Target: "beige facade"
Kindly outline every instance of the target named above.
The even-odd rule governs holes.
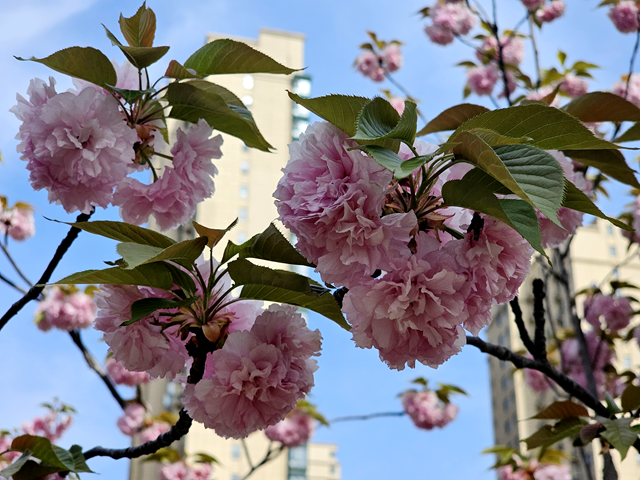
[[[628,241],[622,236],[621,231],[601,219],[579,229],[571,244],[570,258],[575,291],[592,286],[604,285],[616,278],[640,285],[640,262],[637,255],[633,255],[631,260],[625,263]],[[495,445],[508,445],[517,449],[521,439],[529,437],[548,421],[527,420],[556,399],[552,390],[542,394],[533,391],[525,384],[523,371],[514,369],[511,364],[489,357]],[[525,351],[508,304],[494,308],[494,320],[487,331],[488,342],[502,345],[516,351]],[[547,301],[545,306],[554,325],[558,329],[570,327],[567,311],[567,300],[552,279],[547,284]],[[525,323],[530,332],[534,331],[532,312],[533,308],[532,279],[544,277],[539,258],[532,266],[532,271],[520,290],[519,298]],[[612,453],[621,480],[636,480],[640,478],[640,456],[632,448],[623,463],[616,451]],[[640,364],[640,352],[635,342],[616,345],[619,365],[615,365],[619,372]],[[572,454],[573,480],[589,479],[584,470],[584,461],[578,458],[578,453],[567,440],[559,447]],[[602,479],[602,465],[598,447],[594,442],[594,448],[585,448],[583,453],[587,463],[591,465],[597,479]],[[552,334],[547,324],[547,337]]]
[[[304,97],[310,94],[310,79],[303,74],[283,75],[254,74],[250,75],[217,75],[208,79],[227,88],[237,95],[250,110],[263,136],[274,148],[272,154],[247,148],[240,139],[223,134],[222,158],[214,161],[220,173],[215,177],[216,193],[197,206],[196,221],[210,228],[225,228],[238,218],[238,224],[213,252],[220,259],[227,239],[239,244],[263,230],[277,217],[272,195],[282,174],[281,169],[288,163],[288,144],[308,126],[309,112],[293,103],[287,95],[287,89]],[[251,480],[340,480],[340,465],[336,457],[337,445],[310,443],[306,446],[283,450],[276,458],[251,474]],[[251,468],[241,441],[222,438],[195,422],[186,437],[172,446],[189,455],[205,453],[217,459],[220,465],[214,466],[213,478],[217,480],[239,480],[244,478]],[[262,29],[258,39],[234,38],[250,45],[288,67],[299,69],[304,67],[304,36],[300,34]],[[144,387],[144,398],[148,400],[153,412],[166,410],[177,412],[180,407],[178,386],[159,379]],[[263,432],[256,432],[244,441],[253,465],[261,462],[269,448],[270,443]],[[135,480],[158,480],[159,464],[134,461],[131,466],[130,479]],[[186,225],[171,233],[178,241],[193,237],[195,233],[190,225]],[[207,42],[220,38],[230,38],[226,35],[208,34]],[[181,125],[174,120],[169,126],[172,132]]]

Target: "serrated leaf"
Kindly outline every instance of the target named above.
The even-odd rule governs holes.
[[[571,401],[556,401],[532,417],[535,419],[560,419],[572,417],[588,417],[589,415],[588,410],[583,406]]]
[[[191,80],[184,83],[194,86],[199,89],[207,91],[214,94],[218,95],[223,98],[227,105],[231,105],[239,107],[246,110],[247,108],[243,102],[232,92],[224,87],[205,80]]]
[[[256,148],[263,151],[270,151],[273,147],[264,139],[252,117],[249,111],[232,105],[228,105],[222,97],[210,91],[199,88],[189,83],[173,83],[168,86],[167,99],[172,108],[169,117],[193,123],[197,123],[200,118],[205,119],[209,125],[217,130],[239,138],[249,147]]]
[[[199,74],[203,75],[244,73],[248,74],[253,73],[289,74],[298,70],[289,68],[277,62],[267,55],[241,42],[229,39],[218,39],[202,47],[192,54],[184,63],[185,68],[193,69]]]
[[[151,9],[146,7],[146,1],[143,4],[132,17],[126,18],[121,14],[119,20],[119,24],[124,37],[128,44],[133,47],[152,47],[156,28],[156,18],[154,13]]]
[[[616,142],[621,143],[640,140],[640,122],[636,122],[621,135],[614,140]]]
[[[164,74],[165,77],[177,79],[181,79],[202,78],[202,75],[195,74],[185,68],[185,67],[175,60],[171,60]]]
[[[375,145],[363,145],[358,148],[366,153],[382,166],[394,173],[394,179],[401,179],[410,175],[417,169],[432,159],[434,155],[433,153],[428,155],[415,157],[409,160],[405,160],[393,151],[383,147]]]
[[[174,309],[182,307],[187,307],[193,304],[199,297],[195,296],[182,300],[175,300],[160,298],[146,298],[135,301],[131,306],[131,319],[124,322],[119,326],[125,326],[130,325],[150,315],[158,310],[165,310]]]
[[[346,330],[350,329],[336,301],[330,293],[318,294],[311,289],[310,280],[302,275],[280,270],[275,270],[255,265],[243,258],[229,263],[228,268],[229,274],[237,286],[243,285],[240,298],[270,301],[289,304],[309,309],[318,313],[330,319]]]
[[[366,141],[388,139],[394,139],[402,141],[408,145],[413,146],[417,127],[417,119],[416,104],[410,101],[405,101],[405,108],[401,116],[397,112],[389,102],[383,98],[377,97],[365,106],[361,111],[357,121],[356,132],[352,138],[359,141]]]
[[[539,104],[530,104],[491,111],[481,114],[465,122],[452,134],[451,139],[456,142],[456,134],[476,128],[486,128],[511,137],[529,137],[533,139],[531,145],[544,150],[563,150],[618,149],[616,145],[598,138],[581,123],[578,119],[563,111],[552,107]]]
[[[82,447],[78,445],[72,445],[69,451],[72,456],[74,461],[75,467],[73,471],[77,473],[95,473],[88,466],[84,457],[82,453]]]
[[[237,252],[240,258],[256,258],[281,263],[311,267],[316,267],[306,259],[282,234],[274,224],[270,224],[265,231],[255,236],[243,245]]]
[[[465,103],[451,107],[441,113],[432,120],[415,135],[419,137],[431,133],[449,130],[454,130],[461,126],[463,123],[476,116],[489,111],[487,108],[477,105]]]
[[[54,70],[69,76],[81,79],[102,87],[106,88],[117,83],[117,75],[113,66],[107,57],[103,53],[96,49],[89,47],[71,47],[61,50],[45,58],[37,59],[34,57],[27,59],[16,57],[15,58],[22,61],[34,61],[45,65]]]
[[[640,184],[635,176],[636,172],[627,164],[625,159],[621,152],[617,150],[566,150],[562,152],[567,156],[585,165],[596,168],[606,175],[611,177],[627,185],[640,189]],[[638,130],[638,139],[640,139],[640,127]]]
[[[629,449],[635,442],[638,438],[638,434],[629,427],[634,418],[625,418],[610,419],[602,417],[596,417],[597,421],[605,426],[606,430],[599,434],[608,441],[620,454],[623,461],[627,454]]]
[[[550,446],[563,439],[579,433],[583,424],[581,420],[576,417],[562,419],[553,426],[546,425],[529,437],[523,440],[527,445],[527,449]]]
[[[625,389],[622,394],[621,399],[621,406],[624,412],[628,412],[636,409],[640,407],[640,386],[629,384]]]
[[[513,145],[520,144],[528,142],[532,140],[530,137],[523,137],[515,138],[502,135],[492,130],[481,128],[470,129],[468,132],[482,139],[486,143],[491,146],[509,145]]]
[[[565,197],[562,204],[565,207],[595,216],[608,221],[614,225],[624,230],[633,231],[632,227],[617,219],[606,216],[593,202],[592,200],[572,183],[565,179]]]
[[[125,268],[130,269],[141,265],[170,260],[180,264],[188,268],[199,258],[207,243],[207,238],[203,237],[188,240],[172,245],[164,250],[149,246],[132,243],[122,243],[117,246],[117,250],[127,264]]]
[[[119,46],[120,49],[130,62],[139,70],[146,68],[155,63],[159,60],[167,53],[170,48],[169,46],[147,47],[141,47]]]
[[[225,229],[212,229],[204,226],[194,221],[192,221],[194,228],[200,237],[205,237],[207,240],[207,245],[210,249],[217,245],[227,232],[237,225],[238,221],[237,217],[226,229]]]
[[[78,222],[74,223],[60,222],[80,229],[87,232],[123,242],[130,242],[158,247],[162,248],[166,248],[176,243],[173,239],[152,230],[122,222],[110,221],[93,221],[91,222]]]
[[[609,122],[640,121],[640,109],[632,103],[620,96],[609,92],[590,92],[577,97],[572,100],[562,108],[567,112],[584,122]]]
[[[143,265],[131,270],[128,270],[118,267],[111,268],[103,270],[89,270],[76,273],[68,276],[54,283],[58,285],[65,284],[92,284],[115,285],[131,285],[146,286],[169,290],[173,283],[172,277],[169,270],[159,263]]]
[[[75,463],[72,456],[68,451],[54,445],[46,438],[32,435],[23,435],[14,438],[11,444],[11,449],[23,452],[29,450],[32,456],[41,460],[52,466],[65,470],[74,471]]]
[[[356,133],[356,126],[358,117],[364,106],[368,104],[371,100],[365,97],[341,95],[331,95],[314,98],[303,98],[291,92],[288,92],[289,97],[298,104],[304,107],[316,115],[327,121],[346,133],[347,135],[352,136]]]

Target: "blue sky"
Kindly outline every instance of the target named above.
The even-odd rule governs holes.
[[[312,399],[328,417],[401,409],[396,395],[418,376],[463,386],[471,396],[459,399],[460,417],[444,430],[431,432],[419,431],[404,417],[341,424],[319,430],[315,440],[338,443],[344,479],[433,478],[443,479],[494,478],[487,470],[491,459],[478,453],[492,443],[490,400],[487,359],[470,346],[437,370],[422,367],[401,372],[391,371],[379,361],[375,352],[356,349],[347,334],[322,318],[312,317],[309,322],[323,331],[324,350]],[[381,38],[403,41],[406,65],[396,76],[421,101],[421,107],[427,118],[462,100],[464,76],[454,63],[473,57],[468,48],[458,44],[443,48],[428,43],[416,12],[427,4],[417,1],[391,2],[379,0],[326,1],[193,1],[150,0],[147,4],[155,10],[158,18],[157,45],[172,45],[166,59],[184,60],[201,45],[208,30],[256,38],[261,26],[306,33],[306,63],[313,80],[313,95],[340,93],[374,96],[380,87],[361,77],[352,68],[358,45],[366,40],[365,29],[375,30]],[[69,45],[92,46],[121,61],[120,53],[107,41],[100,23],[117,32],[117,14],[132,15],[138,3],[124,0],[25,0],[4,5],[0,23],[0,65],[4,74],[0,79],[0,147],[5,161],[0,166],[0,194],[36,205],[36,238],[12,246],[13,253],[30,278],[36,280],[67,229],[42,217],[71,220],[59,206],[47,204],[46,193],[30,190],[27,172],[15,151],[18,122],[8,110],[15,102],[15,91],[24,95],[30,78],[55,75],[61,92],[71,83],[40,64],[16,61],[11,55],[43,57]],[[61,444],[125,446],[128,440],[114,427],[119,410],[99,380],[86,366],[66,335],[60,332],[41,333],[32,325],[33,305],[29,305],[0,333],[0,349],[6,362],[1,374],[4,394],[0,396],[0,428],[12,428],[42,412],[37,405],[56,396],[78,409],[76,422]],[[543,67],[554,63],[557,44],[561,43],[571,62],[582,58],[602,65],[593,89],[606,89],[626,71],[634,38],[617,33],[594,1],[569,1],[566,17],[545,28],[539,42]],[[115,257],[114,243],[82,234],[53,277],[57,277],[79,270],[102,267],[102,260]],[[127,462],[95,459],[90,466],[108,479],[126,479]],[[497,0],[503,26],[514,26],[524,13],[517,0]],[[623,186],[615,186],[613,200],[602,205],[606,213],[617,214],[628,199]],[[84,334],[90,349],[102,360],[106,348],[92,331]],[[6,308],[19,296],[0,284],[0,295]],[[100,210],[94,218],[115,220],[117,213]],[[10,270],[4,258],[0,258],[0,272],[8,274]],[[528,46],[525,69],[531,69],[531,52]],[[486,104],[484,100],[472,97],[468,101]]]

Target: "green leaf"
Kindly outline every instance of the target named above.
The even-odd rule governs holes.
[[[152,47],[156,28],[156,18],[154,13],[151,9],[146,7],[146,1],[132,17],[126,18],[121,14],[119,20],[120,27],[124,37],[128,44],[133,47]]]
[[[304,107],[316,115],[329,122],[350,136],[355,136],[357,120],[364,106],[372,101],[364,97],[341,95],[331,95],[314,98],[303,98],[291,92],[288,92],[289,97],[298,104]]]
[[[222,239],[227,232],[237,225],[238,220],[237,218],[225,229],[214,229],[206,227],[192,220],[192,225],[200,237],[205,237],[207,241],[206,245],[210,248],[215,247]]]
[[[623,461],[627,454],[629,449],[635,442],[638,438],[638,434],[631,429],[630,424],[634,419],[632,418],[624,418],[610,419],[602,417],[596,417],[596,420],[604,425],[606,430],[599,434],[608,441],[620,454]]]
[[[169,46],[149,47],[137,47],[119,46],[120,50],[124,53],[128,60],[139,70],[146,68],[155,63],[167,53],[170,47]]]
[[[567,156],[585,165],[596,168],[606,175],[611,177],[625,184],[636,188],[640,188],[640,184],[635,176],[636,171],[630,168],[621,152],[617,150],[564,150],[563,153]],[[640,139],[640,127],[638,130],[639,135],[637,139]]]
[[[78,222],[74,223],[58,222],[59,223],[64,223],[90,233],[123,242],[130,242],[162,248],[166,248],[176,243],[175,241],[168,237],[155,231],[123,222],[109,221],[93,221],[91,222]]]
[[[622,409],[617,405],[614,398],[607,392],[605,392],[605,402],[608,410],[611,414],[615,414],[622,413]]]
[[[163,250],[149,246],[130,243],[122,243],[117,246],[118,253],[120,253],[127,264],[128,269],[134,268],[141,265],[170,260],[180,264],[189,268],[200,256],[208,241],[206,237],[197,237],[199,238],[184,241],[173,245]]]
[[[476,116],[490,111],[486,108],[478,105],[464,103],[450,108],[441,113],[432,120],[415,135],[422,136],[431,133],[449,130],[454,130],[461,126],[463,123]]]
[[[396,153],[391,150],[375,145],[363,145],[358,148],[366,153],[382,166],[394,173],[394,178],[399,179],[407,177],[413,172],[432,159],[435,154],[431,154],[424,156],[420,156],[405,160]]]
[[[113,86],[109,87],[115,92],[129,104],[134,104],[138,100],[147,94],[151,94],[155,93],[155,89],[137,90],[130,90],[117,88]]]
[[[302,275],[280,270],[275,270],[255,265],[243,258],[229,263],[228,268],[229,274],[237,286],[243,285],[240,298],[253,299],[289,304],[309,309],[318,313],[333,321],[346,330],[350,329],[334,297],[328,292],[321,294],[312,291],[310,280]]]
[[[588,417],[589,415],[588,410],[583,406],[571,401],[556,401],[532,417],[535,419],[560,419],[572,417]]]
[[[529,450],[534,448],[550,446],[563,439],[579,433],[582,427],[583,423],[579,418],[575,417],[562,419],[553,426],[546,425],[529,437],[523,440],[526,443]]]
[[[72,456],[74,461],[75,467],[73,471],[77,473],[95,473],[90,469],[86,463],[85,457],[82,453],[83,450],[81,446],[77,445],[72,445],[69,451]]]
[[[408,145],[412,146],[415,139],[417,124],[416,104],[409,101],[405,101],[405,108],[401,117],[386,99],[377,97],[363,108],[358,118],[356,133],[352,138],[359,141],[380,140],[389,138],[402,141]]]
[[[54,70],[67,75],[84,80],[104,88],[117,83],[117,75],[113,66],[107,57],[103,53],[96,49],[89,47],[70,47],[59,51],[45,58],[37,59],[34,57],[27,59],[16,57],[15,58],[21,61],[34,61],[45,65]]]
[[[162,252],[163,249],[156,247],[129,242],[128,242],[118,244],[116,248],[119,255],[121,256],[125,263],[123,268],[132,269],[142,264],[146,261]]]
[[[508,137],[491,130],[482,128],[469,129],[469,133],[473,134],[482,139],[486,143],[491,146],[510,145],[514,145],[528,142],[532,140],[530,137],[520,137],[518,138]]]
[[[187,68],[195,70],[198,74],[205,75],[220,74],[251,73],[290,74],[298,70],[289,68],[277,62],[270,57],[241,42],[229,39],[218,39],[205,45],[192,54],[183,65]]]
[[[592,200],[572,183],[565,179],[565,197],[562,205],[565,207],[595,216],[608,221],[614,225],[624,230],[633,231],[633,228],[621,221],[617,219],[606,216],[592,201]]]
[[[13,439],[11,446],[12,449],[20,451],[31,451],[32,456],[41,460],[52,466],[61,468],[63,470],[73,471],[75,466],[74,459],[70,452],[54,445],[46,438],[32,435],[22,435]]]
[[[614,140],[616,142],[621,143],[640,140],[640,122],[638,122],[633,124],[630,128],[627,129],[624,133]]]
[[[596,64],[586,62],[582,61],[576,61],[571,68],[571,70],[582,70],[595,69],[599,69],[600,67]]]
[[[517,183],[526,194],[530,203],[556,224],[560,225],[557,216],[557,212],[562,204],[564,193],[564,175],[562,167],[552,155],[540,149],[526,145],[494,146],[495,151]],[[505,184],[510,189],[517,194],[510,186]]]
[[[623,411],[628,412],[637,409],[640,405],[640,386],[629,384],[625,389],[622,394],[621,399],[621,404]]]
[[[135,301],[131,306],[131,319],[122,323],[120,326],[126,326],[134,323],[150,315],[158,310],[166,310],[189,306],[195,302],[199,297],[195,296],[182,300],[173,300],[161,298],[146,298]]]
[[[270,224],[265,231],[255,236],[235,251],[234,256],[237,252],[240,258],[256,258],[276,262],[303,266],[314,267],[283,235],[274,224]]]
[[[0,471],[0,476],[8,479],[15,475],[16,473],[20,471],[23,466],[30,460],[32,456],[32,452],[29,450],[25,450],[21,456],[14,462],[5,468]]]
[[[191,296],[195,294],[197,290],[194,279],[186,272],[182,268],[172,265],[169,263],[163,263],[162,265],[167,269],[168,269],[173,279],[173,283],[174,283],[181,287],[185,294]]]
[[[194,80],[185,82],[186,84],[194,86],[199,89],[207,91],[214,94],[218,95],[223,98],[227,105],[231,105],[239,107],[244,109],[248,109],[243,102],[233,93],[226,88],[208,81],[202,80]]]
[[[200,118],[205,119],[209,125],[217,130],[239,138],[248,146],[264,151],[269,151],[272,147],[262,136],[249,111],[226,103],[223,97],[207,90],[202,89],[188,83],[173,83],[168,86],[167,99],[172,108],[169,117],[193,123],[197,123]]]
[[[465,122],[451,135],[451,140],[457,141],[456,134],[476,128],[483,128],[495,131],[500,134],[512,137],[529,137],[533,139],[531,145],[544,150],[551,150],[618,149],[616,145],[596,137],[576,118],[562,110],[540,104],[530,104],[491,111],[481,114]]]
[[[640,109],[629,101],[618,95],[607,92],[591,92],[580,96],[574,99],[562,108],[567,112],[584,122],[609,122],[640,121]]]
[[[193,73],[185,68],[185,67],[175,60],[171,60],[164,74],[164,76],[169,78],[180,79],[200,78],[203,76]]]
[[[566,53],[560,50],[559,50],[557,54],[557,57],[562,67],[563,66],[564,66],[567,56]]]
[[[89,270],[76,273],[68,276],[54,283],[59,285],[64,284],[92,284],[115,285],[131,285],[146,286],[158,288],[169,291],[173,283],[172,277],[170,271],[161,264],[150,264],[148,265],[141,265],[131,270],[127,270],[123,268],[117,267],[101,270]]]

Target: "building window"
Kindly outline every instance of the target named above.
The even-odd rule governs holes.
[[[508,409],[509,411],[510,403],[509,405],[509,400],[508,398],[504,398],[503,401],[503,410],[507,411]]]
[[[240,476],[238,474],[234,474],[231,476],[231,480],[240,480]]]
[[[244,175],[248,175],[250,171],[250,165],[248,161],[242,161],[240,164],[240,169],[242,174]]]
[[[503,334],[500,334],[498,338],[498,344],[502,346],[504,346],[505,342],[505,338]]]
[[[249,194],[249,189],[248,185],[243,184],[242,186],[241,184],[239,191],[239,195],[241,199],[245,199],[248,198]]]
[[[247,236],[246,232],[238,232],[238,237],[237,235],[238,241],[239,243],[243,243],[247,240],[248,236]]]
[[[301,105],[294,103],[293,107],[292,108],[292,113],[294,117],[302,118],[304,119],[308,119],[310,115],[310,111]]]
[[[242,84],[245,89],[249,90],[254,88],[254,80],[253,76],[249,75],[245,75],[242,80]]]
[[[300,76],[296,76],[292,81],[292,92],[302,97],[309,97],[311,89],[311,81],[309,77]]]
[[[511,431],[511,422],[510,420],[506,420],[504,424],[504,428],[505,432],[510,433]]]
[[[232,459],[236,459],[234,460],[240,459],[241,455],[241,450],[239,445],[234,443],[231,447],[231,455]]]
[[[244,105],[248,108],[251,108],[253,104],[253,97],[250,95],[244,95],[241,100]]]
[[[246,221],[248,218],[248,209],[245,207],[240,207],[238,213],[238,219],[241,221]]]
[[[607,235],[612,236],[613,236],[613,229],[611,225],[607,225],[606,229]]]
[[[506,375],[503,375],[502,379],[501,380],[501,385],[503,389],[506,389],[508,384],[508,380]]]
[[[615,246],[610,246],[609,248],[609,252],[610,256],[615,257],[617,255],[617,251]]]

